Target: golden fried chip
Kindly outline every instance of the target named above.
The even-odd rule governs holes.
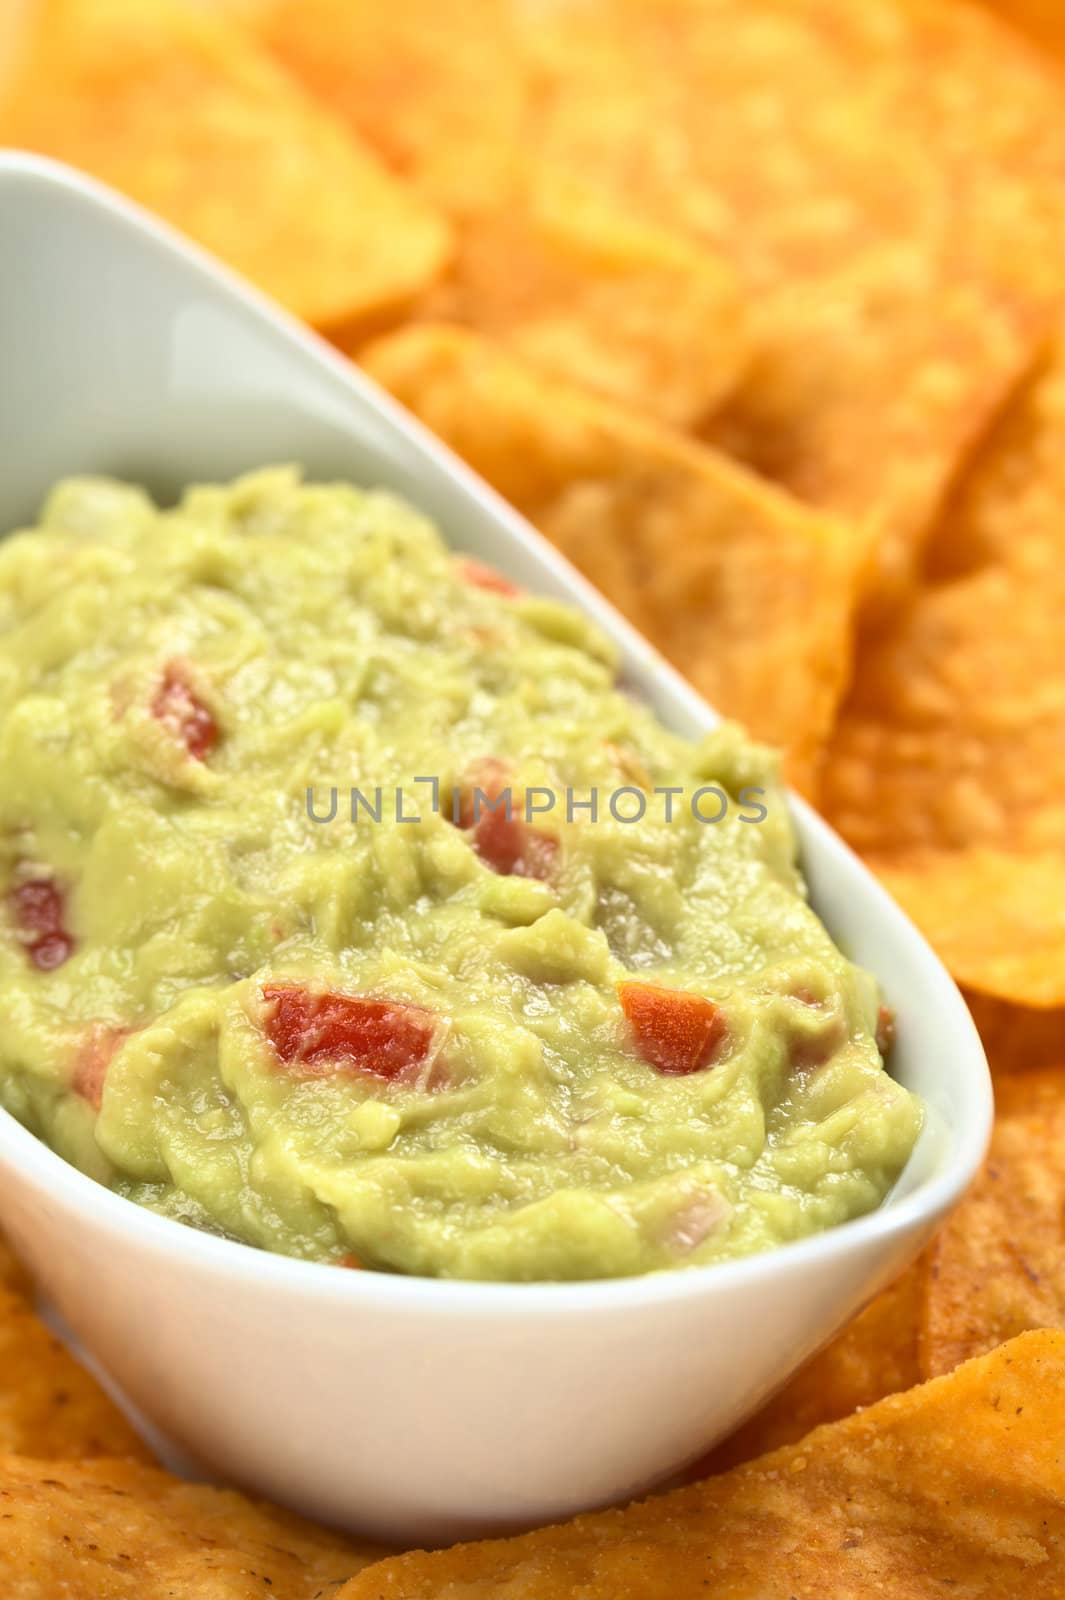
[[[518,355],[560,377],[616,399],[676,426],[693,426],[712,413],[737,382],[750,354],[747,320],[736,275],[710,253],[656,227],[628,218],[586,186],[529,164],[516,176],[493,208],[466,217],[458,229],[456,256],[451,270],[417,307],[417,316],[464,323],[508,344]]]
[[[877,581],[892,592],[906,583],[942,497],[968,452],[1030,361],[1060,293],[1065,246],[1065,108],[1055,73],[984,12],[953,0],[668,0],[600,0],[596,5],[523,8],[536,76],[526,139],[544,159],[568,165],[642,215],[697,238],[736,266],[759,313],[760,351],[735,399],[712,425],[708,437],[806,500],[883,528]]]
[[[367,369],[519,508],[722,710],[787,751],[791,777],[807,783],[846,678],[852,615],[860,580],[855,542],[848,529],[812,513],[720,456],[614,406],[542,377],[489,342],[460,329],[420,324],[373,344],[360,357]]]
[[[6,1454],[0,1462],[0,1594],[16,1600],[192,1600],[324,1600],[344,1580],[376,1558],[376,1554],[266,1504],[250,1500],[235,1492],[181,1482],[162,1472],[127,1461],[44,1462]]]
[[[933,1244],[921,1333],[921,1367],[933,1377],[1032,1328],[1065,1328],[1065,1038],[1059,1068],[1016,1076],[998,1086],[999,1112],[986,1169]]]
[[[1065,698],[1065,665],[1060,646],[1058,607],[1065,603],[1065,566],[1051,560],[1016,574],[999,563],[951,583],[922,591],[889,628],[860,650],[854,684],[825,767],[824,802],[835,823],[861,853],[877,859],[912,852],[962,851],[978,845],[1023,854],[1065,842]]]
[[[513,153],[521,147],[526,95],[526,67],[520,56],[507,0],[381,0],[260,0],[250,17],[259,37],[314,95],[351,124],[397,170],[415,180],[450,211],[478,210],[497,196],[499,183],[506,182]]]
[[[1065,1009],[1036,1009],[994,999],[974,993],[967,993],[965,997],[978,1028],[994,1078],[1058,1066],[1065,1058]]]
[[[1060,0],[983,0],[984,4],[1004,21],[1024,33],[1055,57],[1065,57],[1065,11]]]
[[[450,273],[416,308],[420,318],[462,322],[505,341],[526,358],[564,377],[678,425],[695,425],[708,417],[735,385],[751,351],[737,274],[718,256],[663,228],[639,222],[564,169],[545,170],[520,138],[528,87],[509,9],[499,1],[405,0],[381,7],[336,0],[266,0],[253,15],[259,36],[307,86],[456,219],[457,251]]]
[[[159,0],[42,0],[0,109],[0,141],[66,160],[125,191],[212,249],[299,314],[322,325],[369,316],[404,302],[433,281],[449,249],[447,227],[417,195],[396,178],[337,120],[305,94],[246,33],[220,14]]]
[[[122,1414],[96,1382],[40,1320],[23,1294],[12,1288],[0,1287],[0,1452],[28,1453],[43,1459],[106,1456],[128,1456],[149,1462],[152,1456]]]
[[[855,1600],[865,1595],[920,1600],[951,1593],[973,1600],[1059,1600],[1065,1559],[1065,1333],[1030,1333],[944,1378],[890,1398],[855,1416],[817,1430],[801,1442],[729,1473],[628,1508],[585,1517],[512,1540],[465,1545],[435,1554],[416,1553],[390,1560],[352,1580],[336,1600],[546,1600],[665,1600],[798,1600]]]
[[[1058,851],[1027,854],[978,848],[949,854],[920,853],[889,860],[872,857],[870,863],[887,888],[929,938],[959,983],[993,996],[1014,999],[1030,1007],[1058,1007],[1065,1003],[1065,931],[1060,910],[1065,901],[1065,859]]]
[[[31,1291],[31,1281],[26,1270],[18,1259],[4,1235],[0,1234],[0,1290],[15,1291],[25,1295]]]
[[[860,650],[854,684],[824,764],[822,802],[829,817],[871,864],[935,943],[958,979],[974,990],[1043,1008],[1065,1004],[1065,929],[1059,912],[1065,893],[1065,660],[1061,627],[1065,595],[1065,352],[1060,346],[1050,364],[1017,396],[953,497],[930,552],[928,581],[891,623]]]
[[[766,1405],[711,1453],[696,1476],[722,1471],[799,1440],[816,1427],[837,1420],[920,1382],[923,1375],[918,1362],[918,1323],[923,1301],[925,1263],[923,1257],[858,1315]]]

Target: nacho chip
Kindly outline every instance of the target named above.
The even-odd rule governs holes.
[[[545,380],[489,342],[458,329],[421,324],[371,345],[361,357],[365,367],[541,528],[721,710],[787,750],[791,778],[807,785],[847,673],[852,613],[860,580],[855,542],[849,530],[810,512],[716,454],[561,384]]]
[[[321,326],[374,314],[402,303],[426,287],[443,265],[449,242],[445,224],[325,110],[315,104],[243,31],[220,14],[157,0],[42,0],[0,109],[0,141],[66,160],[123,190],[197,239],[300,314]]]
[[[525,112],[527,67],[520,54],[508,3],[503,0],[394,0],[390,3],[355,3],[351,0],[260,0],[250,18],[259,38],[324,103],[382,153],[386,161],[454,213],[480,209],[497,198],[500,185],[507,183],[513,152],[521,148]]]
[[[1060,455],[1065,426],[1065,329],[1059,327],[1023,385],[1019,386],[960,479],[926,557],[926,577],[935,585],[998,568],[1017,582],[1043,577],[1057,562],[1062,546],[1061,494],[1065,485],[1065,468]]]
[[[0,1457],[0,1593],[30,1600],[202,1600],[323,1600],[337,1585],[374,1559],[376,1554],[277,1509],[230,1491],[190,1484],[130,1461],[45,1462],[8,1455]]]
[[[337,1600],[494,1600],[619,1600],[695,1600],[695,1596],[726,1600],[853,1600],[869,1594],[919,1600],[954,1592],[971,1600],[1058,1600],[1065,1561],[1065,1334],[1031,1333],[942,1379],[885,1400],[863,1413],[813,1432],[803,1442],[728,1473],[622,1510],[588,1516],[515,1539],[463,1545],[436,1554],[414,1553],[370,1569],[341,1590]]]
[[[949,852],[977,846],[1031,852],[1065,842],[1065,666],[1060,645],[1058,607],[1065,604],[1065,571],[1055,559],[1016,575],[999,564],[956,582],[922,592],[889,629],[861,650],[855,682],[825,767],[824,803],[837,825],[861,852],[875,858],[921,850]]]
[[[529,361],[672,423],[692,426],[706,419],[735,384],[751,352],[737,275],[722,259],[672,232],[638,221],[565,169],[545,170],[521,139],[528,85],[510,8],[499,1],[407,0],[384,7],[341,0],[265,0],[252,16],[262,41],[322,100],[456,219],[457,249],[451,272],[416,308],[420,318],[462,322],[503,340]]]
[[[978,1028],[994,1078],[1059,1066],[1065,1056],[1065,1009],[1038,1009],[1021,1006],[973,993],[966,993],[965,998]]]
[[[1065,858],[1055,851],[1028,855],[980,848],[947,854],[917,853],[896,859],[866,858],[879,877],[933,944],[958,982],[968,988],[1033,1007],[1057,1008],[1065,1004],[1065,927],[1060,910],[1065,902]]]
[[[822,803],[830,818],[884,879],[936,945],[960,981],[975,990],[1039,1007],[1065,1004],[1065,929],[1059,911],[1065,895],[1065,654],[1060,640],[1065,591],[1065,351],[1060,344],[1048,366],[1016,398],[952,498],[929,558],[929,580],[888,627],[866,644],[860,654],[854,685],[824,764]]]
[[[735,387],[750,354],[747,320],[737,277],[721,260],[681,238],[626,216],[571,176],[528,165],[516,174],[495,206],[462,220],[453,268],[416,308],[420,317],[461,322],[503,341],[528,362],[677,426],[694,426],[710,415]]]
[[[1032,358],[1060,291],[1065,213],[1065,112],[1056,76],[987,14],[954,0],[763,0],[601,0],[597,5],[528,10],[527,46],[537,69],[528,140],[546,160],[566,164],[620,199],[629,210],[701,240],[738,267],[759,316],[760,351],[735,399],[712,425],[707,437],[806,500],[884,529],[876,576],[892,593],[907,582],[942,497],[965,457]]]
[[[0,1290],[15,1291],[24,1295],[30,1294],[31,1286],[31,1279],[4,1236],[0,1233]]]
[[[924,1257],[861,1312],[770,1401],[708,1456],[696,1476],[719,1472],[795,1442],[820,1425],[841,1419],[886,1397],[914,1386],[924,1377],[918,1362],[918,1320],[923,1305]]]
[[[1060,1067],[1015,1077],[998,1086],[999,1111],[987,1165],[970,1193],[933,1243],[921,1332],[921,1363],[930,1377],[949,1371],[972,1356],[981,1355],[1027,1329],[1065,1327],[1065,1044],[1063,1040]]]
[[[123,1456],[150,1462],[151,1454],[113,1402],[36,1315],[27,1299],[18,1290],[2,1286],[0,1290],[0,1452],[30,1453],[42,1459]]]
[[[1000,18],[1023,33],[1055,57],[1065,59],[1065,13],[1059,0],[983,0],[984,4]]]

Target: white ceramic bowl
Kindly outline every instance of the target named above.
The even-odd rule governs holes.
[[[694,1459],[753,1409],[915,1254],[973,1177],[986,1146],[993,1102],[979,1040],[955,986],[911,925],[832,832],[801,803],[795,807],[812,899],[843,948],[878,974],[899,1018],[892,1070],[927,1103],[927,1126],[897,1187],[879,1212],[759,1258],[638,1279],[571,1285],[468,1284],[351,1273],[276,1257],[190,1230],[126,1203],[67,1165],[0,1112],[0,1219],[77,1338],[154,1425],[213,1471],[322,1519],[391,1539],[429,1542],[553,1517],[633,1494]],[[492,562],[525,586],[582,604],[620,644],[627,677],[675,729],[698,734],[714,717],[697,696],[520,518],[345,361],[203,255],[109,192],[44,160],[0,156],[0,532],[32,517],[51,482],[72,471],[115,472],[169,497],[190,480],[223,478],[271,460],[299,460],[311,473],[393,486],[431,514],[455,544]]]

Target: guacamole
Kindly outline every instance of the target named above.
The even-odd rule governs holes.
[[[305,486],[291,469],[267,469],[226,486],[193,487],[175,509],[159,510],[140,489],[97,478],[60,483],[35,527],[0,544],[0,978],[4,998],[1,1103],[67,1159],[129,1199],[172,1218],[277,1252],[364,1269],[456,1278],[548,1281],[625,1275],[746,1256],[876,1208],[904,1166],[922,1121],[919,1102],[888,1075],[878,1043],[878,986],[840,953],[808,904],[772,756],[729,725],[692,744],[669,732],[619,684],[611,647],[577,611],[515,590],[484,566],[450,552],[431,523],[389,494],[342,485]]]

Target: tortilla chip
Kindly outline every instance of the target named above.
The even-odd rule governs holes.
[[[24,1296],[31,1291],[31,1281],[28,1273],[14,1253],[6,1238],[0,1233],[0,1290],[16,1291]]]
[[[462,322],[508,344],[518,355],[552,373],[678,426],[694,426],[712,413],[735,386],[751,354],[747,320],[737,277],[723,262],[681,238],[628,217],[572,177],[529,165],[517,172],[494,206],[462,220],[453,268],[416,308],[418,317]]]
[[[0,1458],[0,1593],[24,1600],[241,1600],[318,1600],[335,1593],[335,1586],[372,1561],[376,1554],[279,1510],[231,1491],[181,1482],[160,1471],[129,1462],[47,1463],[9,1455]]]
[[[771,1400],[708,1456],[695,1476],[724,1470],[795,1442],[820,1425],[840,1419],[887,1396],[915,1386],[923,1377],[918,1358],[918,1321],[923,1302],[924,1257],[860,1313]]]
[[[667,230],[638,222],[565,169],[544,170],[520,138],[527,98],[526,72],[508,8],[497,0],[474,0],[474,5],[410,0],[387,6],[353,5],[343,0],[265,0],[254,18],[260,38],[306,86],[457,220],[457,251],[450,273],[416,308],[419,318],[462,322],[509,343],[520,355],[548,370],[677,425],[697,425],[733,388],[750,355],[747,320],[736,274],[722,259]]]
[[[1058,1600],[1065,1564],[1065,1334],[1030,1333],[947,1377],[888,1399],[853,1417],[817,1430],[801,1442],[729,1473],[619,1511],[604,1512],[511,1540],[465,1545],[435,1554],[413,1553],[371,1568],[339,1592],[338,1600],[497,1600],[620,1600],[789,1600],[854,1600],[864,1595],[920,1600],[951,1592],[973,1600]]]
[[[1014,1077],[999,1086],[999,1111],[987,1165],[970,1193],[933,1243],[921,1332],[921,1362],[930,1377],[949,1371],[972,1356],[981,1355],[1027,1329],[1065,1327],[1065,1039],[1058,1069]]]
[[[1036,1009],[1017,1005],[973,993],[966,993],[965,998],[978,1028],[994,1078],[1059,1066],[1065,1056],[1065,1009]]]
[[[521,148],[526,102],[526,66],[519,51],[508,4],[500,0],[394,0],[390,3],[355,3],[351,0],[261,0],[251,20],[260,39],[314,94],[380,152],[392,167],[414,181],[450,211],[462,213],[494,201],[508,178],[513,152]]]
[[[950,0],[764,0],[601,0],[597,5],[528,10],[527,48],[537,67],[527,139],[544,159],[568,165],[642,215],[702,241],[737,267],[760,317],[760,351],[737,395],[708,431],[713,441],[811,503],[883,527],[877,588],[893,593],[906,584],[948,485],[1036,351],[1051,308],[1060,302],[1065,220],[1065,110],[1056,75],[985,13]]]
[[[1020,31],[1056,58],[1065,58],[1065,13],[1060,0],[981,0],[984,4],[1002,20]]]
[[[831,818],[856,848],[869,857],[889,859],[913,851],[962,851],[978,845],[1024,853],[1065,841],[1065,664],[1057,635],[1057,607],[1065,603],[1065,568],[1052,561],[1016,574],[997,564],[967,578],[922,592],[890,629],[860,650],[855,682],[826,763],[823,798]]]
[[[968,988],[1033,1007],[1059,1007],[1065,1004],[1065,924],[1060,913],[1065,900],[1065,858],[1053,851],[1023,856],[1015,852],[976,849],[952,854],[918,853],[889,862],[873,856],[868,861],[887,888],[931,941],[958,982]]]
[[[0,141],[68,161],[117,187],[189,233],[294,310],[320,326],[376,314],[421,292],[442,268],[449,246],[447,226],[341,124],[303,92],[243,30],[220,14],[156,0],[43,0],[0,111]]]
[[[6,1286],[0,1289],[0,1452],[28,1453],[43,1459],[127,1456],[150,1462],[150,1452],[112,1401],[37,1316],[21,1292]]]
[[[1065,588],[1065,343],[1033,382],[1020,392],[954,494],[929,556],[929,579],[896,619],[861,649],[853,687],[824,764],[822,803],[829,817],[881,876],[928,934],[961,982],[981,992],[1043,1008],[1065,1003],[1065,928],[1059,912],[1065,896],[1065,660],[1061,630]]]
[[[718,709],[745,722],[755,734],[785,748],[792,780],[807,785],[847,676],[852,615],[861,577],[850,530],[810,512],[725,459],[615,407],[536,374],[487,341],[460,329],[420,324],[370,346],[360,357],[367,369],[519,508],[681,669]]]

